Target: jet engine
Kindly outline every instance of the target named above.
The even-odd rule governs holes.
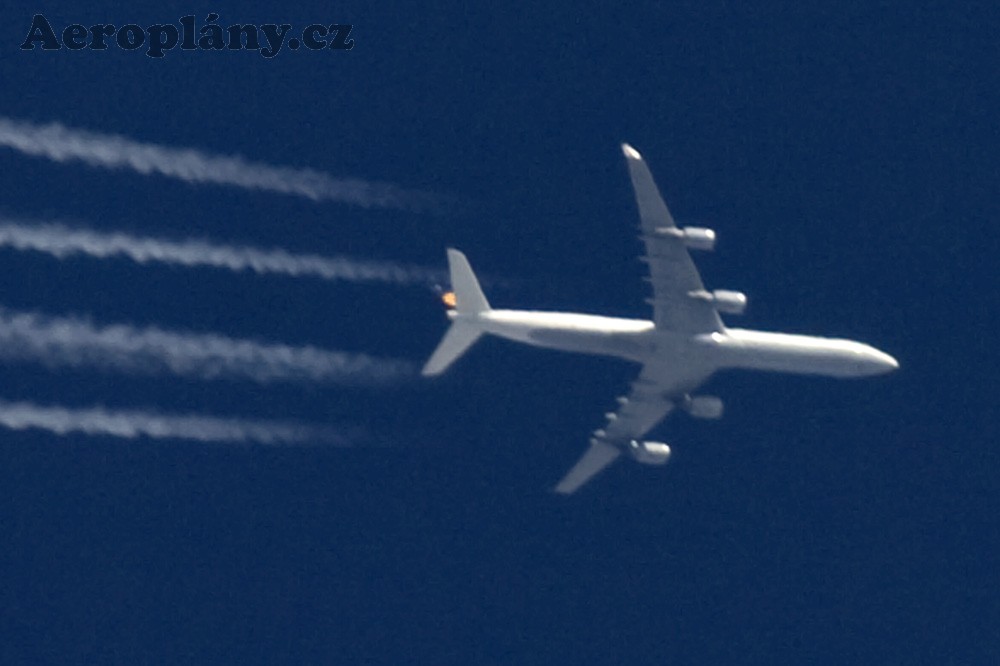
[[[711,292],[703,290],[697,290],[688,293],[691,298],[705,301],[712,304],[719,312],[737,315],[741,314],[745,311],[747,304],[747,297],[741,292],[726,290],[715,290]]]
[[[629,445],[629,450],[634,459],[642,464],[651,465],[663,465],[669,460],[671,453],[669,445],[659,442],[630,440]]]
[[[743,314],[747,305],[747,297],[742,292],[725,290],[716,290],[712,292],[715,308],[724,313],[738,315]]]
[[[685,396],[679,406],[687,412],[692,418],[703,419],[718,419],[722,417],[724,408],[723,402],[720,398],[713,396]]]
[[[713,229],[694,227],[686,227],[682,228],[670,227],[665,227],[655,230],[658,235],[676,238],[682,240],[687,248],[698,250],[707,251],[713,251],[716,240],[716,235]]]

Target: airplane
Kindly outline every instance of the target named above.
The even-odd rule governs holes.
[[[677,227],[641,154],[628,144],[622,144],[639,211],[641,237],[652,290],[652,321],[572,313],[491,309],[465,255],[455,249],[447,250],[452,291],[445,295],[451,326],[421,371],[424,376],[440,375],[485,333],[540,347],[580,353],[618,357],[642,366],[627,395],[617,398],[618,410],[605,414],[606,424],[592,433],[588,449],[553,490],[564,495],[573,493],[626,452],[636,461],[649,465],[664,465],[672,454],[666,443],[644,440],[645,435],[669,414],[679,408],[695,418],[716,419],[722,416],[723,404],[720,398],[692,393],[719,370],[741,369],[827,376],[843,378],[879,375],[898,369],[898,362],[890,355],[857,341],[725,327],[719,314],[738,315],[746,310],[746,295],[732,290],[706,290],[688,250],[713,251],[717,235],[709,228]]]

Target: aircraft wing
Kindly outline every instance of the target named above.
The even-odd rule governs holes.
[[[704,286],[684,242],[669,231],[677,229],[675,222],[664,201],[645,162],[637,151],[627,144],[623,144],[622,149],[626,159],[638,206],[641,223],[641,238],[645,243],[646,253],[642,260],[648,264],[653,295],[649,302],[653,305],[654,322],[657,328],[691,334],[723,331],[723,325],[713,304],[703,299],[692,297],[692,293],[704,293]]]
[[[590,442],[590,448],[555,488],[556,492],[570,495],[618,458],[631,441],[640,439],[674,409],[676,402],[669,396],[677,394],[677,381],[664,382],[659,379],[662,374],[657,366],[648,364],[643,367],[638,378],[633,382],[628,396],[619,398],[620,407],[618,411],[607,415],[608,421],[605,428],[595,431]]]
[[[566,475],[555,488],[556,492],[562,494],[571,494],[618,458],[622,452],[622,448],[597,439],[593,437],[589,449]]]
[[[655,328],[689,335],[724,331],[715,304],[703,297],[707,293],[681,234],[640,154],[627,143],[621,147],[626,158],[641,220],[641,236],[647,250],[643,260],[648,264],[653,295],[649,301],[653,307]],[[634,441],[638,442],[676,407],[677,400],[706,379],[704,371],[697,367],[666,367],[652,359],[644,365],[627,396],[619,399],[620,407],[617,412],[607,414],[607,426],[594,432],[587,451],[556,487],[556,492],[570,495],[617,459]]]

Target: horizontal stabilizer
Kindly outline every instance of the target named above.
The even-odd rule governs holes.
[[[455,322],[447,332],[422,370],[422,376],[433,376],[441,374],[457,359],[482,335],[482,331],[468,324],[461,322]]]

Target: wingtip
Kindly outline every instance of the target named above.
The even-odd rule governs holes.
[[[626,158],[636,160],[642,160],[641,154],[628,143],[622,143],[621,146],[622,151]]]

